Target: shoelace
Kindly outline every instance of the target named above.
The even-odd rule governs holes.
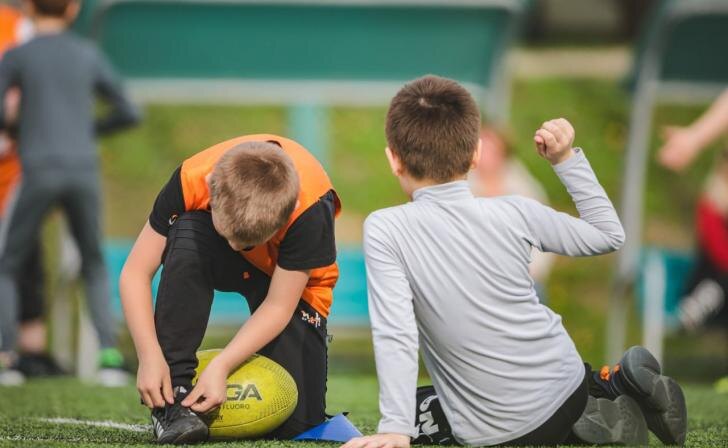
[[[619,364],[616,364],[611,370],[609,365],[604,365],[600,370],[599,377],[604,381],[610,381],[613,375],[617,373],[620,369],[621,368]]]
[[[178,417],[184,417],[195,416],[196,414],[188,408],[182,406],[179,402],[175,402],[175,404],[169,407],[169,411],[168,418],[172,420]]]

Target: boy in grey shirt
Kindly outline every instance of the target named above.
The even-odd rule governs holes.
[[[17,274],[30,254],[31,242],[39,231],[43,218],[53,206],[60,205],[65,211],[82,258],[81,269],[90,311],[103,349],[101,359],[102,367],[112,367],[104,381],[120,377],[120,356],[115,348],[116,340],[110,309],[110,292],[101,249],[101,214],[98,158],[95,141],[95,136],[133,125],[139,120],[138,111],[125,97],[118,81],[109,64],[94,45],[76,37],[66,30],[78,11],[79,3],[72,0],[32,0],[27,2],[35,27],[36,36],[26,43],[7,52],[0,64],[0,99],[11,87],[19,87],[22,93],[18,123],[7,123],[3,105],[0,101],[0,132],[9,127],[16,132],[22,171],[22,181],[14,202],[8,206],[0,230],[0,384],[16,384],[23,381],[18,372],[14,371],[18,296]],[[95,99],[97,95],[110,105],[110,111],[100,119],[94,119]]]
[[[344,448],[405,448],[414,443],[460,443],[470,445],[553,445],[571,442],[646,444],[648,426],[666,443],[683,443],[685,434],[685,408],[683,394],[675,381],[660,374],[660,366],[644,348],[634,347],[626,353],[618,369],[594,374],[583,362],[557,314],[539,303],[528,268],[532,248],[573,256],[597,255],[617,250],[624,241],[624,232],[614,209],[581,150],[572,148],[574,130],[564,118],[547,122],[536,132],[535,141],[539,154],[549,161],[572,197],[581,217],[560,213],[533,200],[515,196],[487,199],[473,197],[465,178],[479,158],[479,111],[472,97],[456,82],[428,75],[405,86],[392,100],[386,121],[387,155],[392,171],[413,202],[372,213],[364,225],[364,243],[373,338],[380,389],[380,434],[351,440]],[[416,389],[420,348],[434,387]]]

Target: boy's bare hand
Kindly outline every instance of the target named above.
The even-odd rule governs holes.
[[[572,146],[575,138],[575,132],[573,127],[565,118],[559,118],[545,122],[535,133],[534,140],[538,153],[553,165],[563,162],[572,156],[574,153]]]
[[[686,168],[700,152],[701,146],[699,139],[690,127],[667,127],[663,129],[662,135],[665,142],[658,152],[658,161],[665,167],[676,172],[680,172]]]
[[[182,405],[189,408],[198,413],[205,413],[218,407],[226,401],[227,381],[228,371],[213,359],[203,371],[191,393],[182,401]]]
[[[13,145],[12,140],[8,137],[6,133],[2,132],[4,133],[0,133],[0,159],[3,159],[11,154],[11,149]]]
[[[410,437],[406,435],[390,433],[388,434],[378,434],[367,436],[354,438],[342,446],[341,448],[410,448]]]
[[[165,403],[174,404],[174,398],[169,367],[161,353],[159,354],[148,359],[140,359],[137,377],[137,388],[142,400],[147,407],[152,408],[156,407],[160,408],[165,406]]]
[[[5,119],[6,125],[16,124],[19,118],[20,104],[20,100],[21,94],[19,88],[13,88],[8,90],[4,98]]]

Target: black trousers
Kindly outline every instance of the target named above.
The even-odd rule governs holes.
[[[44,288],[45,284],[44,279],[42,250],[40,242],[40,237],[36,237],[31,253],[18,279],[20,299],[19,314],[19,322],[23,323],[36,320],[44,317]]]
[[[521,446],[525,445],[544,446],[554,446],[574,441],[572,434],[572,427],[584,412],[587,402],[592,374],[591,367],[586,364],[584,378],[581,384],[564,403],[549,419],[536,429],[525,435],[502,444],[506,446]],[[417,405],[416,424],[419,434],[413,441],[414,444],[438,445],[456,445],[457,441],[453,437],[450,425],[446,418],[436,392],[432,386],[424,386],[417,389]]]
[[[163,256],[163,269],[156,302],[155,319],[158,340],[170,368],[173,386],[190,387],[198,363],[196,354],[205,333],[210,313],[214,290],[240,293],[247,301],[252,314],[266,297],[271,279],[268,275],[257,269],[240,254],[231,249],[226,240],[214,230],[209,212],[196,211],[183,214],[171,226]],[[292,416],[270,436],[276,438],[291,438],[324,421],[327,368],[327,338],[326,319],[320,316],[305,301],[301,300],[284,331],[259,352],[277,362],[289,372],[297,384],[299,396],[298,404]]]
[[[723,303],[722,307],[709,315],[706,315],[704,325],[728,330],[728,273],[720,269],[711,259],[705,251],[699,249],[696,255],[696,262],[691,275],[687,283],[682,300],[689,300],[690,296],[701,283],[707,280],[715,282],[719,286],[723,293]]]
[[[0,256],[0,351],[14,351],[17,343],[17,331],[21,294],[18,279],[32,254],[34,243],[37,239],[44,219],[55,206],[60,206],[68,219],[71,232],[81,255],[81,274],[83,279],[86,302],[102,348],[116,347],[116,325],[111,311],[108,272],[105,265],[102,248],[102,232],[100,214],[100,189],[99,180],[94,169],[76,172],[61,170],[40,170],[30,173],[24,171],[17,198],[13,205],[8,207],[1,226],[6,235]]]

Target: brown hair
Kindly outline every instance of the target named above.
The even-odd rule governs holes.
[[[59,17],[65,16],[68,6],[78,0],[30,0],[38,14],[46,16]]]
[[[385,131],[389,147],[400,159],[407,173],[417,179],[429,179],[439,182],[447,182],[458,176],[468,172],[479,139],[480,119],[479,109],[471,95],[458,83],[449,79],[429,75],[417,79],[405,85],[392,99],[387,115]]]
[[[222,236],[243,246],[255,246],[268,240],[287,223],[295,208],[300,189],[298,175],[291,159],[280,147],[270,142],[254,141],[243,143],[227,151],[216,164],[209,179],[210,191],[210,205],[215,214],[216,224]]]

